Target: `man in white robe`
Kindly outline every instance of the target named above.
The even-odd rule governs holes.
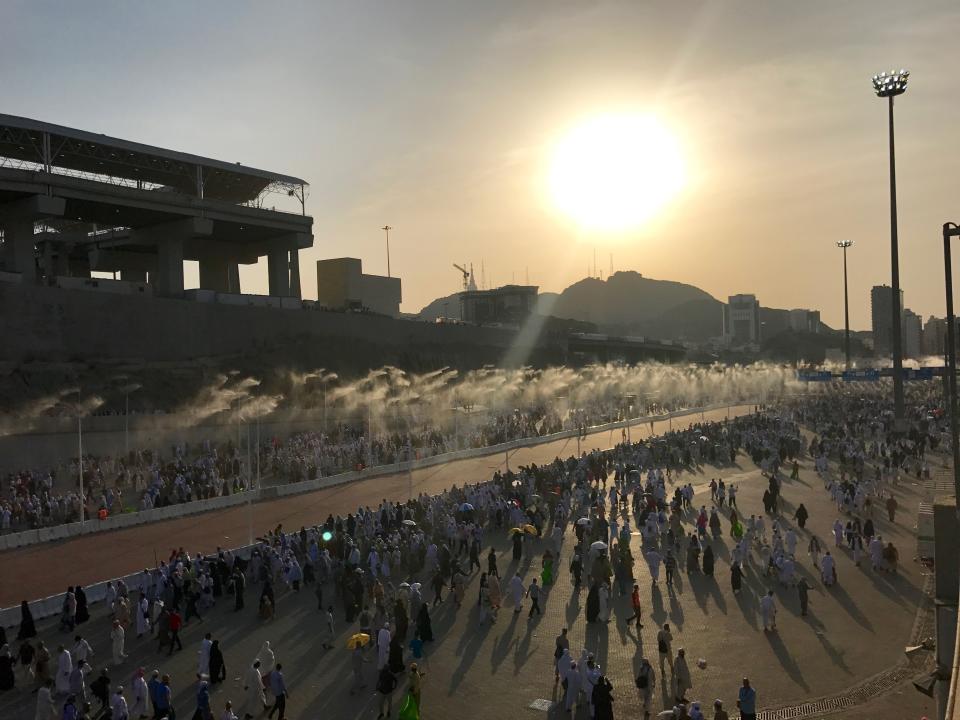
[[[72,658],[70,652],[61,645],[58,650],[57,665],[57,673],[55,681],[56,691],[58,694],[65,695],[69,693],[70,685],[70,677],[73,667]]]
[[[821,577],[824,584],[828,586],[834,584],[834,559],[828,550],[821,560],[820,564],[821,572]]]
[[[149,634],[150,627],[149,614],[149,603],[145,594],[141,593],[139,602],[136,613],[136,621],[137,637],[140,638],[144,633]]]
[[[576,663],[571,663],[569,669],[565,672],[564,677],[567,683],[564,699],[564,707],[567,712],[571,712],[572,708],[577,704],[582,683],[582,679]]]
[[[390,624],[387,622],[379,632],[377,637],[378,659],[377,669],[380,670],[387,665],[389,654],[389,648],[391,640]]]
[[[510,581],[510,591],[512,596],[515,609],[514,610],[515,613],[520,613],[522,608],[521,604],[523,595],[525,591],[522,579],[520,577],[518,572]]]
[[[770,630],[776,630],[776,607],[773,590],[771,590],[760,600],[760,607],[763,623],[763,628],[765,631]]]
[[[124,648],[125,640],[125,630],[118,620],[114,620],[112,625],[111,634],[110,632],[113,660],[114,665],[120,665],[126,656]]]
[[[261,664],[259,660],[255,660],[251,667],[247,670],[244,684],[245,700],[243,708],[244,718],[248,719],[260,714],[268,708],[265,697],[262,676],[260,670]]]
[[[211,634],[207,633],[201,642],[201,646],[198,652],[198,675],[203,675],[209,677],[210,671],[210,652],[212,645]]]

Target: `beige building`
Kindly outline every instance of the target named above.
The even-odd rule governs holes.
[[[399,317],[399,306],[402,300],[400,278],[396,278],[362,274],[362,260],[353,258],[337,258],[317,261],[317,275],[318,303],[331,309],[344,310],[363,310],[393,317]]]

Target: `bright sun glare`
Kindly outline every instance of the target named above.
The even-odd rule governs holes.
[[[638,227],[647,221],[682,189],[685,179],[683,159],[676,139],[653,115],[611,114],[594,117],[575,127],[561,138],[554,150],[549,176],[550,193],[555,206],[585,229],[605,231],[623,231]]]

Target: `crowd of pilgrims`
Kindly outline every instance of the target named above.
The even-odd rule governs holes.
[[[275,616],[279,594],[313,592],[322,621],[322,645],[332,649],[339,622],[372,638],[377,654],[378,688],[387,673],[398,679],[434,638],[430,611],[446,598],[461,608],[470,576],[479,573],[480,623],[494,623],[507,595],[516,613],[528,598],[531,618],[540,612],[539,599],[554,582],[563,545],[571,530],[576,540],[568,561],[575,588],[587,588],[586,621],[609,621],[612,593],[628,594],[634,578],[631,517],[641,530],[640,551],[656,579],[662,561],[669,581],[684,552],[687,564],[712,575],[713,556],[705,532],[718,533],[718,512],[732,512],[732,533],[747,533],[737,519],[735,486],[711,482],[714,510],[710,517],[692,507],[693,489],[689,483],[668,488],[673,479],[707,461],[719,465],[733,462],[738,450],[745,449],[759,462],[786,463],[797,449],[797,424],[772,414],[759,413],[722,422],[700,423],[657,437],[501,474],[497,472],[490,481],[398,503],[385,502],[288,533],[281,525],[262,536],[247,557],[222,549],[209,556],[175,549],[158,567],[144,570],[130,588],[122,580],[107,584],[113,664],[124,661],[127,632],[154,639],[160,653],[181,649],[180,627],[203,615],[222,597],[231,596],[236,612],[247,610],[246,595],[257,598],[250,608],[266,623]],[[20,665],[23,685],[40,686],[40,708],[55,707],[56,714],[37,714],[37,718],[60,717],[58,704],[72,707],[70,719],[83,718],[84,701],[94,699],[120,717],[144,715],[157,687],[169,697],[169,679],[155,676],[148,684],[141,667],[125,687],[105,667],[87,689],[91,650],[77,628],[90,619],[84,590],[78,586],[65,593],[59,628],[76,639],[51,653],[42,641],[35,642],[36,630],[26,601],[15,655],[0,637],[0,690],[14,686],[13,666]],[[587,684],[579,687],[588,703],[612,701],[612,686],[584,649],[580,660]],[[217,643],[215,668],[206,663],[196,697],[209,715],[211,683],[221,674],[226,652]],[[256,659],[237,658],[247,674],[269,679],[274,657],[268,642]],[[501,576],[498,557],[487,535],[508,532],[512,549],[510,565]],[[245,715],[258,714],[266,701],[262,682],[250,683],[241,705]],[[516,566],[523,557],[540,557],[539,574],[527,584]],[[367,683],[362,658],[356,651],[351,659],[355,691]],[[577,666],[565,650],[555,657],[566,680]],[[697,529],[687,537],[682,524],[690,523]]]
[[[85,501],[85,518],[96,518],[100,513],[115,514],[130,510],[139,511],[241,492],[245,485],[241,467],[241,459],[232,443],[217,444],[204,442],[194,447],[183,445],[173,446],[167,458],[152,450],[133,450],[128,457],[100,457],[89,455],[83,456],[83,497]],[[64,466],[46,471],[23,470],[7,474],[0,483],[0,532],[9,532],[74,522],[80,520],[81,500],[78,461],[74,458]]]
[[[217,443],[209,441],[173,446],[167,455],[151,449],[134,449],[126,456],[83,456],[83,500],[79,480],[80,467],[76,457],[53,469],[11,471],[0,479],[0,534],[79,521],[81,505],[85,501],[85,517],[91,518],[218,497],[244,491],[254,468],[248,468],[246,453],[233,440]],[[371,438],[365,423],[340,423],[324,432],[306,432],[264,440],[260,448],[261,470],[281,482],[299,482],[367,467],[429,457],[459,449],[484,447],[518,439],[543,436],[561,431],[589,427],[621,418],[619,404],[596,400],[562,414],[543,405],[497,413],[467,414],[460,428],[442,428],[429,422],[376,432]]]

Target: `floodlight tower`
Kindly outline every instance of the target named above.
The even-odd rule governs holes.
[[[849,315],[848,292],[847,255],[847,249],[855,244],[850,240],[843,240],[836,243],[838,247],[843,249],[844,292],[845,326],[845,365],[847,370],[851,368],[850,353],[850,332]]]
[[[908,70],[903,69],[896,71],[884,72],[871,78],[876,95],[888,100],[889,148],[890,218],[891,228],[891,247],[892,339],[894,399],[894,431],[901,431],[904,418],[904,399],[902,365],[900,291],[897,222],[894,128],[894,98],[906,91],[909,74]]]

